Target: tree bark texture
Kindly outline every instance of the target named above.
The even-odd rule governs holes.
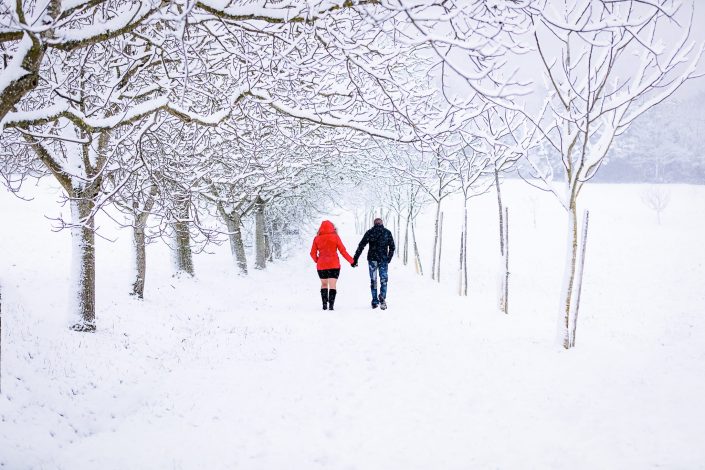
[[[247,275],[248,273],[246,255],[242,236],[241,219],[237,213],[233,212],[225,215],[225,220],[228,231],[231,250],[237,270],[240,275]]]
[[[409,250],[409,228],[411,220],[411,213],[412,215],[411,208],[406,219],[405,234],[404,238],[403,253],[403,257],[402,261],[405,266],[407,265],[409,257],[408,258]]]
[[[173,223],[175,233],[176,251],[176,275],[183,273],[194,276],[195,272],[190,241],[190,231],[188,219],[189,217],[189,204],[188,200],[178,201],[178,217],[177,221]]]
[[[580,259],[577,277],[577,289],[574,313],[572,323],[570,343],[570,348],[575,346],[578,317],[582,287],[584,270],[587,239],[588,233],[589,211],[585,210],[583,220],[580,254]]]
[[[270,234],[268,234],[266,230],[265,233],[265,252],[266,260],[269,262],[273,261],[273,254],[272,243]]]
[[[463,224],[461,234],[460,265],[460,273],[459,271],[460,283],[459,294],[463,296],[468,296],[468,269],[467,265],[468,261],[467,249],[468,245],[468,201],[467,196],[464,197],[463,216]]]
[[[508,298],[509,268],[509,222],[508,207],[505,207],[504,230],[504,267],[504,274],[502,296],[501,300],[502,310],[505,314],[508,314]]]
[[[95,244],[94,221],[92,217],[92,210],[95,202],[91,199],[77,198],[72,201],[72,221],[73,256],[74,262],[79,265],[74,266],[75,286],[74,294],[77,302],[76,309],[80,319],[69,328],[75,331],[90,332],[96,330],[95,317]]]
[[[437,253],[438,249],[439,231],[440,214],[441,202],[439,198],[436,207],[436,211],[434,227],[435,231],[434,235],[434,239],[432,255],[432,267],[431,278],[435,280],[436,278]]]
[[[136,223],[133,229],[133,240],[135,251],[135,257],[136,277],[132,287],[132,293],[130,294],[137,296],[138,299],[143,299],[146,273],[146,245],[145,228]]]
[[[32,45],[27,51],[21,62],[22,69],[27,73],[9,82],[0,95],[0,120],[4,119],[7,114],[21,101],[23,97],[36,88],[39,81],[39,73],[41,65],[46,49],[46,43],[40,39],[37,35],[28,31],[25,31],[23,40],[31,40]]]
[[[272,233],[271,237],[272,253],[272,259],[282,259],[282,237],[281,233],[282,229],[282,224],[280,218],[275,218],[272,222]]]
[[[504,238],[505,232],[504,228],[503,211],[503,206],[502,202],[501,191],[498,174],[498,171],[495,167],[494,174],[495,186],[496,188],[498,205],[499,227],[500,253],[503,257],[504,253]]]
[[[442,250],[443,228],[443,212],[441,212],[440,217],[439,223],[438,242],[438,255],[437,268],[436,279],[440,284],[441,278],[441,260]]]
[[[396,227],[396,238],[395,243],[399,245],[401,238],[400,239],[401,232],[401,210],[397,212]],[[397,258],[400,258],[401,256],[400,250],[396,250],[396,254]]]
[[[260,197],[258,197],[255,204],[255,247],[256,251],[255,256],[255,269],[265,269],[266,267],[267,249],[265,235],[265,201]]]
[[[411,227],[414,253],[416,270],[418,274],[423,275],[423,271],[419,252],[415,234],[415,224],[412,220]]]
[[[565,349],[570,349],[570,326],[574,309],[574,295],[576,278],[578,237],[576,207],[575,200],[571,199],[568,211],[567,246],[567,250],[564,269],[563,293],[561,307],[560,335],[562,344]]]
[[[463,294],[463,269],[464,245],[464,234],[462,228],[461,231],[460,244],[459,253],[458,286],[458,293],[461,297]]]
[[[152,186],[144,205],[140,210],[139,203],[135,201],[133,204],[134,217],[133,236],[133,240],[135,251],[135,271],[136,277],[132,287],[131,295],[135,295],[139,299],[143,299],[146,275],[146,227],[149,216],[154,205],[157,192],[156,186]]]

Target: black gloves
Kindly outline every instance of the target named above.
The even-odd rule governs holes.
[[[357,260],[355,260],[351,263],[351,267],[355,268],[356,266],[357,268],[358,264]]]

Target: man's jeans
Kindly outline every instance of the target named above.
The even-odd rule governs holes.
[[[384,261],[376,261],[368,260],[369,268],[369,273],[371,282],[370,287],[371,287],[372,303],[376,305],[379,301],[377,289],[377,284],[378,270],[379,272],[380,286],[379,297],[386,299],[387,292],[388,272],[388,263]]]

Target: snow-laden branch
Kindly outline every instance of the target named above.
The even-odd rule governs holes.
[[[338,127],[351,129],[363,132],[373,136],[400,142],[412,142],[419,139],[411,134],[403,134],[375,128],[369,125],[354,121],[352,115],[345,119],[320,114],[312,110],[304,109],[293,107],[276,99],[265,90],[261,89],[253,88],[246,93],[262,101],[261,102],[286,115],[314,123],[332,127]]]
[[[227,21],[261,21],[271,23],[289,23],[302,22],[313,23],[327,14],[343,9],[366,5],[380,4],[379,0],[342,0],[333,1],[329,0],[317,1],[284,1],[276,3],[266,0],[261,0],[245,3],[228,0],[201,0],[197,2],[197,6],[210,14]]]
[[[632,5],[628,5],[623,11],[617,7],[614,12],[608,11],[605,6],[601,6],[601,15],[596,15],[592,10],[597,7],[590,4],[584,10],[588,13],[580,15],[576,20],[566,16],[564,11],[553,8],[541,8],[541,15],[542,21],[553,28],[555,32],[560,33],[572,32],[577,33],[595,33],[610,30],[617,30],[625,28],[631,28],[638,29],[651,22],[663,10],[655,7],[649,11],[635,11]],[[581,11],[574,5],[573,11]],[[630,0],[628,3],[632,4],[634,0]],[[607,3],[620,3],[612,1]],[[651,3],[647,4],[653,7]]]
[[[38,81],[39,68],[43,57],[43,48],[39,39],[29,33],[25,33],[17,47],[11,60],[0,76],[0,135],[3,130],[4,117],[29,91],[35,87]]]
[[[97,21],[92,25],[79,28],[53,28],[52,34],[46,41],[49,46],[61,50],[71,50],[92,45],[129,32],[135,29],[159,10],[161,3],[148,0],[143,0],[134,4],[122,5],[118,11],[111,11],[112,17],[103,21]]]
[[[4,121],[5,127],[24,127],[45,124],[63,118],[68,119],[78,127],[91,133],[131,124],[147,116],[162,111],[175,117],[186,123],[195,123],[212,128],[219,125],[232,116],[232,107],[209,114],[202,114],[184,108],[174,103],[167,96],[161,96],[127,108],[123,113],[119,113],[112,116],[99,118],[86,116],[66,101],[42,109],[29,111],[20,111],[8,113]],[[234,92],[233,105],[246,95],[248,88],[242,88]]]
[[[0,95],[4,94],[4,91],[14,83],[17,82],[30,73],[31,72],[23,68],[23,63],[31,52],[33,47],[33,39],[27,34],[20,34],[21,39],[13,56],[8,65],[0,76]]]

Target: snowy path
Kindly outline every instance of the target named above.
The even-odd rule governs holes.
[[[256,273],[245,283],[267,285],[265,289],[237,289],[237,299],[222,299],[255,308],[253,313],[236,313],[223,305],[196,307],[203,288],[226,289],[231,279],[221,279],[222,285],[206,285],[201,281],[180,281],[179,290],[193,289],[191,296],[175,299],[168,309],[142,312],[141,320],[118,314],[113,327],[92,336],[65,334],[54,349],[64,370],[50,369],[55,376],[42,377],[45,365],[35,372],[52,413],[37,411],[30,396],[21,396],[38,416],[13,415],[24,423],[28,441],[11,439],[14,400],[1,406],[11,416],[0,436],[12,445],[6,467],[83,468],[348,468],[353,469],[502,468],[554,468],[606,468],[642,468],[658,463],[668,467],[699,468],[704,453],[696,454],[702,423],[693,423],[686,407],[669,407],[670,402],[694,402],[704,396],[703,384],[694,373],[691,386],[668,380],[668,374],[684,375],[675,357],[647,358],[630,355],[626,348],[565,354],[516,330],[516,322],[489,311],[472,315],[462,312],[456,298],[437,303],[438,287],[399,266],[391,265],[390,309],[385,312],[368,308],[366,270],[342,270],[338,311],[318,311],[317,288],[307,259],[302,257],[270,268],[268,275]],[[95,362],[81,354],[80,347],[96,350]],[[404,288],[404,298],[393,296]]]
[[[390,266],[389,311],[370,310],[366,267],[343,268],[335,312],[320,311],[317,279],[305,245],[294,257],[242,279],[233,275],[225,246],[218,256],[203,254],[197,258],[198,279],[172,279],[165,252],[152,252],[147,300],[139,302],[124,295],[130,278],[124,267],[125,245],[99,242],[99,332],[90,335],[71,333],[62,323],[66,257],[52,233],[29,249],[30,233],[42,234],[20,203],[9,206],[11,217],[26,221],[26,232],[2,230],[5,245],[23,248],[3,252],[3,393],[0,397],[0,468],[17,469],[380,469],[544,469],[705,468],[705,409],[699,405],[705,395],[705,327],[699,298],[690,297],[703,269],[701,261],[688,265],[692,272],[645,299],[615,296],[610,279],[621,278],[621,265],[608,263],[620,244],[598,246],[605,252],[604,270],[593,278],[578,348],[568,352],[557,349],[552,340],[555,311],[542,308],[555,302],[545,277],[528,278],[517,268],[512,315],[499,315],[492,304],[493,280],[475,276],[470,300],[454,296],[451,272],[440,286],[396,261]],[[673,311],[618,311],[613,300],[673,303]],[[671,252],[647,259],[667,270]],[[667,274],[652,281],[645,276],[632,281],[664,283],[673,277]],[[343,223],[348,249],[354,235]]]

